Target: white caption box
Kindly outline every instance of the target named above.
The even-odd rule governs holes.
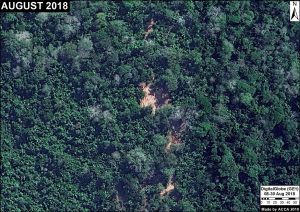
[[[261,206],[276,205],[290,205],[292,206],[299,205],[299,186],[261,186],[260,189],[260,196]]]

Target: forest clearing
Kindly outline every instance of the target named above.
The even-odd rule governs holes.
[[[155,113],[157,109],[169,104],[170,100],[169,96],[161,90],[157,90],[153,89],[153,84],[151,83],[147,84],[143,82],[141,84],[140,82],[140,87],[142,90],[144,94],[144,96],[140,101],[140,105],[141,107],[145,107],[150,106],[152,109],[152,114],[156,114]]]
[[[145,32],[144,39],[146,40],[148,36],[152,31],[153,33],[153,27],[156,23],[152,17],[149,23],[148,22],[147,30]]]
[[[164,189],[160,192],[160,196],[164,196],[164,195],[168,194],[175,189],[175,184],[171,181],[173,180],[170,180],[167,185],[165,189]]]

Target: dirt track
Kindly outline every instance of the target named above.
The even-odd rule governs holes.
[[[168,142],[165,148],[166,153],[167,152],[170,151],[171,147],[171,145],[178,144],[182,143],[181,142],[180,138],[176,134],[172,132],[173,133],[169,133],[167,137]]]
[[[170,181],[165,189],[164,189],[160,192],[160,196],[163,196],[169,193],[173,190],[174,190],[175,186],[175,185],[170,179]]]

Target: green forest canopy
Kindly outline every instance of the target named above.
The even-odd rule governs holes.
[[[289,22],[289,2],[277,1],[260,2],[248,1],[189,1],[153,2],[131,1],[122,2],[98,1],[71,1],[71,13],[1,13],[1,211],[40,211],[44,210],[93,211],[139,210],[146,211],[230,211],[259,210],[259,185],[299,185],[299,71],[299,22]],[[161,107],[153,114],[150,107],[140,107],[140,101],[145,95],[140,88],[140,82],[153,83],[153,91],[162,92],[170,98],[169,104]],[[171,136],[178,141],[166,152],[166,146]],[[175,188],[164,195],[159,195],[169,184]]]

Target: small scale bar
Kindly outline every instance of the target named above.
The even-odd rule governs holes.
[[[264,197],[266,198],[261,198],[261,200],[296,200],[300,199],[296,197],[297,198],[293,197],[280,197],[282,198],[274,197]]]

